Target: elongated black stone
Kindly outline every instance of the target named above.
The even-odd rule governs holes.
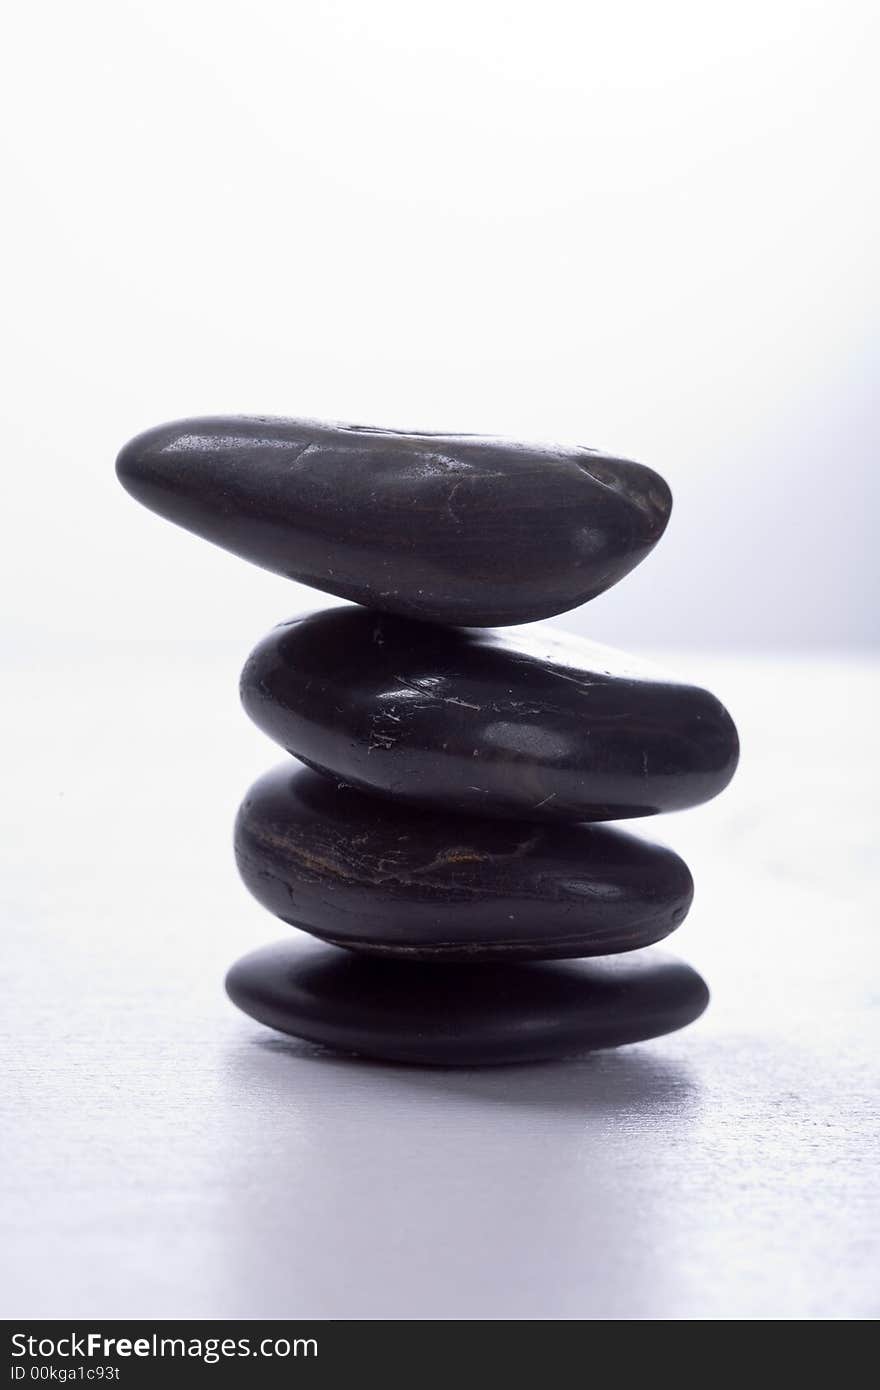
[[[530,445],[484,436],[403,433],[311,421],[239,417],[208,417],[165,424],[139,435],[124,447],[117,460],[118,477],[133,496],[156,512],[259,565],[328,592],[385,611],[454,624],[516,624],[574,608],[614,584],[642,560],[663,533],[671,508],[670,490],[660,476],[644,466],[578,446]]]
[[[236,857],[244,882],[257,899],[279,918],[336,944],[376,954],[437,960],[579,957],[628,951],[660,940],[681,924],[692,901],[693,883],[686,864],[672,851],[610,827],[549,825],[448,815],[377,800],[289,762],[265,775],[250,790],[239,811],[235,834]]]
[[[397,1062],[452,1066],[497,1064],[549,1060],[656,1037],[677,1030],[699,1017],[708,1003],[708,991],[701,977],[689,967],[655,950],[615,960],[461,966],[446,969],[410,962],[377,962],[307,943],[289,941],[262,948],[234,964],[225,982],[231,1000],[245,1013],[272,1028],[346,1052]]]
[[[447,629],[349,606],[330,610],[274,629],[256,648],[242,672],[241,693],[246,711],[263,731],[301,759],[352,785],[424,806],[466,813],[561,821],[618,819],[678,809],[703,802],[724,789],[736,766],[739,746],[733,721],[718,700],[702,688],[670,681],[606,648],[546,631],[505,635],[477,630]]]

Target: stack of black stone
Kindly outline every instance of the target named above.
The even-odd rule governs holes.
[[[542,620],[583,604],[622,578],[648,554],[665,529],[672,501],[666,482],[642,465],[582,447],[531,446],[482,436],[413,434],[296,420],[210,417],[161,426],[133,439],[118,456],[117,472],[127,490],[156,512],[266,568],[353,602],[277,627],[253,652],[242,675],[242,698],[252,720],[295,757],[260,779],[244,799],[236,825],[236,852],[243,881],[265,908],[326,944],[299,937],[248,955],[229,971],[228,994],[246,1013],[277,1029],[352,1053],[406,1062],[473,1065],[564,1056],[665,1034],[699,1017],[709,998],[704,982],[690,967],[646,948],[674,931],[689,910],[694,888],[688,868],[674,852],[602,823],[698,805],[723,789],[735,771],[739,743],[731,717],[710,693],[624,661],[615,652],[544,628],[510,636],[490,629]]]

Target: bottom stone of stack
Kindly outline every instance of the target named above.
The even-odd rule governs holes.
[[[472,1066],[552,1060],[657,1037],[680,1029],[700,1016],[709,1002],[708,987],[693,968],[652,948],[629,956],[587,960],[439,965],[409,960],[374,959],[306,940],[286,940],[246,955],[231,968],[226,981],[227,994],[242,1011],[270,1028],[347,1053],[393,1062],[446,1066]]]

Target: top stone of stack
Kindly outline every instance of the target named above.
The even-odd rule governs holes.
[[[566,612],[613,586],[646,556],[663,533],[671,510],[671,491],[659,475],[643,465],[583,447],[526,444],[485,436],[406,433],[313,421],[256,417],[201,417],[159,426],[132,439],[116,460],[119,479],[135,498],[161,515],[256,564],[323,591],[382,611],[446,624],[484,626],[520,624]]]

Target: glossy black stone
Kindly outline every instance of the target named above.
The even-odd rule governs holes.
[[[671,508],[671,493],[660,476],[644,466],[578,446],[529,445],[485,436],[405,433],[304,420],[208,416],[162,425],[136,437],[123,448],[117,460],[118,477],[133,496],[156,512],[255,563],[319,589],[385,611],[452,624],[515,624],[567,611],[609,588],[643,559],[663,533]]]
[[[507,635],[477,630],[448,629],[347,606],[276,627],[254,650],[242,674],[241,691],[245,710],[263,731],[305,762],[355,786],[420,805],[471,814],[559,821],[619,819],[679,809],[703,802],[720,792],[732,777],[739,756],[736,729],[724,706],[704,689],[669,680],[607,648],[545,630]]]
[[[664,1035],[693,1022],[705,1009],[709,996],[705,983],[693,969],[656,951],[598,962],[570,961],[549,963],[476,965],[442,968],[410,962],[377,962],[307,943],[287,941],[257,950],[233,965],[225,982],[231,1000],[248,1015],[274,1029],[349,1053],[396,1062],[450,1066],[469,1066],[550,1060]]]
[[[687,865],[672,851],[610,827],[549,825],[449,815],[378,800],[289,762],[260,778],[244,800],[236,822],[235,850],[242,879],[258,901],[281,919],[336,944],[375,954],[436,960],[549,959],[625,952],[656,942],[674,930],[684,918],[692,901],[693,885]]]

